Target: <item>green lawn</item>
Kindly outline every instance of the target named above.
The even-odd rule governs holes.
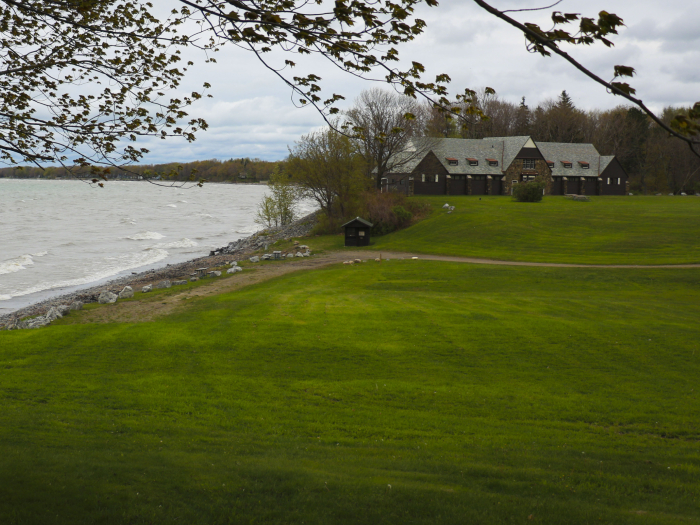
[[[429,218],[407,229],[387,236],[374,238],[373,250],[391,250],[520,261],[598,264],[672,264],[700,262],[700,197],[591,197],[591,202],[578,202],[560,197],[545,197],[541,203],[518,203],[507,197],[440,196],[415,198],[431,203],[434,210]],[[455,211],[449,214],[440,207],[446,203],[456,206]]]
[[[0,333],[0,522],[4,524],[289,523],[548,523],[674,524],[700,522],[700,328],[700,270],[609,270],[495,267],[423,261],[391,261],[292,274],[230,294],[192,301],[185,312],[152,323],[54,326],[38,330]],[[479,200],[450,198],[466,219]]]

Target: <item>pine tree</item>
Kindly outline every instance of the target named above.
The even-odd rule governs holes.
[[[515,124],[515,134],[521,136],[526,135],[530,135],[531,127],[531,114],[528,106],[525,101],[524,95],[519,106]]]
[[[557,103],[557,107],[561,109],[574,110],[576,109],[574,103],[568,94],[565,89],[561,94]]]

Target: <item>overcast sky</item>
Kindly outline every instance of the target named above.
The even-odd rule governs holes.
[[[402,59],[422,62],[427,68],[426,79],[434,79],[435,74],[448,73],[452,79],[453,94],[469,88],[493,87],[501,98],[516,103],[524,96],[531,107],[566,90],[580,109],[607,109],[624,102],[618,97],[614,97],[558,57],[545,58],[526,52],[522,34],[482,10],[470,0],[441,0],[439,8],[421,8],[417,16],[427,21],[427,30],[412,43],[399,48]],[[213,98],[203,99],[191,108],[190,115],[206,118],[210,127],[191,145],[180,139],[139,141],[152,152],[144,159],[146,163],[179,162],[217,158],[254,157],[270,160],[284,159],[289,146],[302,135],[322,126],[324,120],[311,108],[298,109],[292,103],[290,90],[250,54],[233,46],[225,46],[216,56],[217,64],[203,64],[203,56],[197,52],[188,52],[197,65],[191,69],[183,87],[188,91],[197,90],[204,81],[211,82]],[[639,97],[656,111],[667,105],[689,105],[700,99],[700,12],[696,0],[565,0],[556,7],[542,12],[512,13],[520,21],[538,22],[547,29],[552,9],[594,17],[602,8],[623,17],[627,27],[612,38],[616,45],[611,50],[600,45],[569,50],[572,55],[603,78],[611,79],[614,64],[634,66],[638,74],[630,82]],[[346,96],[348,106],[359,92],[375,84],[354,79],[318,59],[310,61],[293,72],[313,71],[321,76],[326,94],[337,92]],[[500,9],[521,9],[552,4],[521,0],[492,0],[492,5]],[[172,0],[158,0],[158,6],[172,5]],[[280,54],[272,59],[280,61],[287,57]]]

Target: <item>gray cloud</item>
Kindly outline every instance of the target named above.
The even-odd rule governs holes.
[[[565,88],[579,107],[586,109],[613,107],[625,101],[610,94],[558,57],[545,58],[525,52],[523,36],[515,29],[489,15],[472,2],[461,0],[442,0],[438,8],[419,7],[415,13],[428,23],[427,31],[413,42],[399,48],[403,61],[416,60],[426,65],[429,80],[444,72],[452,76],[452,94],[468,87],[492,86],[506,100],[517,102],[525,95],[531,107],[543,99],[556,97]],[[212,82],[214,98],[200,101],[189,113],[209,120],[210,127],[192,146],[176,141],[147,140],[151,159],[228,158],[238,156],[256,156],[269,159],[283,158],[293,141],[325,123],[315,111],[295,109],[290,100],[290,90],[272,73],[262,67],[252,55],[227,45],[217,56],[218,64],[204,65],[201,52],[187,52],[197,64],[184,86],[186,90],[195,90],[205,80]],[[674,104],[685,104],[700,99],[699,55],[695,49],[700,48],[700,10],[688,9],[688,0],[566,0],[553,9],[595,17],[603,8],[622,16],[627,26],[611,39],[617,44],[611,50],[601,45],[572,49],[570,53],[606,80],[611,78],[614,64],[634,66],[639,73],[630,82],[643,100],[655,109]],[[373,85],[344,74],[322,59],[296,60],[301,64],[293,74],[312,71],[321,75],[326,93],[341,93],[347,97],[346,108],[360,91]],[[551,10],[543,12],[512,13],[518,20],[538,23],[549,29]],[[495,7],[513,9],[537,6],[543,2],[516,0],[492,0]],[[272,53],[267,55],[274,64],[282,65],[285,55]]]

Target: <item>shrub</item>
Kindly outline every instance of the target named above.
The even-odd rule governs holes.
[[[404,194],[390,192],[382,193],[370,191],[363,194],[363,202],[366,212],[368,220],[373,223],[372,234],[378,236],[385,235],[408,225],[413,217],[413,213],[407,209],[407,200]]]
[[[403,227],[409,224],[414,215],[408,210],[401,205],[397,205],[392,208],[392,212],[396,219],[397,225],[399,227]]]
[[[513,190],[513,195],[514,199],[520,202],[540,202],[542,199],[544,190],[546,185],[544,181],[540,179],[536,179],[533,181],[523,183],[515,184]]]

